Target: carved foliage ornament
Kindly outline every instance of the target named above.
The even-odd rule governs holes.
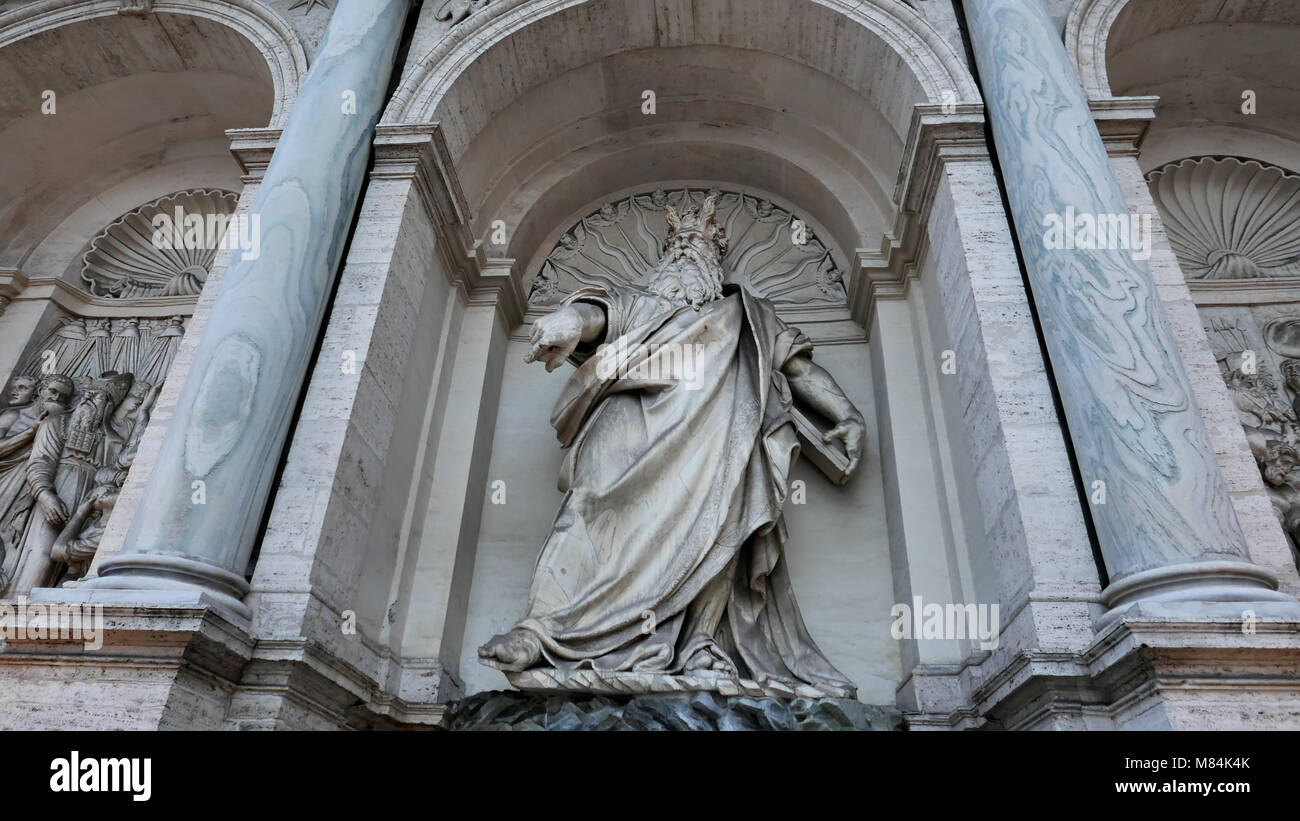
[[[1167,231],[1170,245],[1177,256],[1187,278],[1212,280],[1287,277],[1300,277],[1300,177],[1281,168],[1249,159],[1200,157],[1170,163],[1146,175]]]
[[[679,214],[702,203],[711,192],[717,199],[716,218],[725,246],[723,265],[729,282],[743,283],[778,306],[807,305],[841,306],[847,301],[840,271],[825,244],[797,216],[767,200],[747,194],[698,188],[637,194],[607,204],[566,231],[542,265],[532,284],[528,303],[538,307],[558,304],[565,296],[583,287],[636,286],[654,269],[669,231],[666,208],[671,205]]]
[[[157,296],[194,296],[200,292],[214,261],[228,221],[235,210],[238,197],[233,193],[219,190],[195,189],[170,194],[134,209],[111,223],[92,239],[89,251],[83,256],[81,277],[90,293],[100,297],[127,299]]]

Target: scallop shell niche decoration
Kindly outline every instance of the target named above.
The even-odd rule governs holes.
[[[89,250],[83,257],[81,276],[89,292],[95,296],[114,299],[130,299],[161,296],[194,296],[199,294],[215,260],[224,226],[237,205],[237,194],[222,190],[194,189],[170,194],[138,207],[109,224],[92,239]]]
[[[1146,175],[1168,234],[1169,242],[1188,280],[1231,280],[1261,278],[1300,277],[1300,177],[1282,168],[1253,160],[1201,157],[1170,163]]]
[[[634,194],[608,203],[573,226],[561,236],[533,279],[529,299],[530,306],[557,305],[565,296],[583,287],[639,286],[655,267],[669,231],[665,209],[670,204],[680,213],[703,202],[710,195],[716,199],[717,222],[729,244],[722,262],[729,282],[741,283],[780,306],[843,306],[847,300],[841,271],[826,244],[807,223],[801,243],[792,242],[792,225],[799,216],[765,198],[735,191],[691,187]]]

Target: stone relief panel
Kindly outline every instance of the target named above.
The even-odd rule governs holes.
[[[1219,280],[1300,277],[1300,177],[1282,168],[1252,160],[1232,158],[1199,157],[1168,164],[1146,175],[1168,234],[1168,240],[1188,280]]]
[[[665,210],[670,205],[679,213],[698,207],[710,194],[714,197],[728,279],[747,285],[750,290],[778,306],[805,305],[844,306],[846,298],[841,271],[827,247],[804,220],[768,200],[739,192],[701,189],[657,190],[612,201],[578,222],[561,237],[532,282],[528,303],[534,307],[554,306],[582,287],[639,287],[655,267],[669,233]]]
[[[155,296],[198,296],[206,279],[238,202],[237,194],[220,190],[195,189],[173,193],[145,204],[123,215],[100,231],[91,241],[89,249],[82,258],[80,277],[84,286],[94,296],[117,299],[128,299]]]
[[[1291,541],[1293,551],[1300,563],[1300,305],[1268,305],[1251,307],[1213,307],[1200,309],[1207,335],[1236,406],[1252,453],[1257,461],[1278,518]]]
[[[141,439],[162,382],[185,332],[186,317],[98,319],[64,316],[56,328],[28,348],[5,393],[6,404],[0,411],[0,588],[6,596],[25,594],[34,588],[73,583],[86,573]]]

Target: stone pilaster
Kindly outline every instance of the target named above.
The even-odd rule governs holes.
[[[450,398],[472,261],[464,256],[463,199],[448,167],[438,128],[432,124],[400,124],[377,128],[374,164],[319,355],[307,389],[252,581],[256,632],[261,640],[244,684],[232,700],[231,721],[240,727],[314,727],[328,711],[303,712],[303,700],[325,692],[350,693],[348,703],[364,700],[369,714],[407,723],[431,723],[438,719],[437,699],[447,691],[448,676],[433,657],[413,657],[399,641],[404,608],[400,587],[422,546],[418,532],[431,480],[430,453],[436,453]]]
[[[1017,690],[1033,679],[1054,676],[1059,655],[1082,652],[1093,638],[1093,615],[1100,584],[1029,304],[987,147],[981,106],[963,106],[948,114],[937,106],[917,108],[898,194],[905,217],[894,242],[911,263],[877,264],[857,291],[869,290],[871,338],[896,354],[883,356],[884,390],[894,391],[895,377],[907,386],[906,361],[916,355],[920,372],[909,379],[927,381],[935,433],[919,433],[947,443],[952,468],[961,479],[945,488],[954,552],[940,558],[940,544],[926,538],[909,544],[903,573],[928,596],[944,595],[943,601],[999,604],[999,644],[990,652],[971,645],[955,659],[936,641],[928,654],[923,647],[898,693],[913,728],[975,727],[984,721],[972,707],[986,691]],[[923,451],[895,456],[900,475],[914,482]],[[912,316],[907,322],[888,303],[903,300],[910,304]],[[951,369],[942,369],[946,350],[952,353]],[[917,427],[919,419],[904,418],[899,425]]]

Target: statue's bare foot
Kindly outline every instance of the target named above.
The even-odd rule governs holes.
[[[532,666],[541,658],[541,644],[537,637],[528,630],[516,629],[504,634],[498,635],[479,648],[478,653],[482,664],[510,672],[520,672]]]
[[[703,671],[711,671],[726,676],[735,676],[735,670],[730,661],[723,657],[720,652],[710,645],[705,645],[696,650],[687,661],[684,667],[684,672],[689,673]]]

